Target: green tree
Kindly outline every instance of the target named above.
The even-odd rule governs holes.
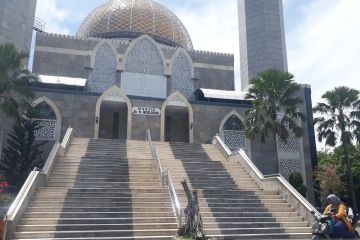
[[[320,114],[321,116],[314,119],[314,124],[318,125],[317,129],[318,139],[321,143],[325,139],[325,144],[333,147],[340,143],[343,151],[347,172],[350,196],[351,196],[354,208],[357,212],[357,205],[354,187],[352,168],[353,161],[349,156],[349,149],[353,141],[360,143],[360,108],[359,91],[343,86],[337,87],[333,90],[326,92],[322,97],[325,101],[325,103],[318,103],[314,109],[314,112]]]
[[[246,136],[251,139],[259,136],[263,143],[269,135],[273,140],[274,156],[276,163],[276,172],[279,173],[279,167],[277,149],[277,138],[286,143],[290,133],[293,132],[297,138],[302,135],[302,129],[298,124],[299,120],[305,121],[305,115],[297,110],[298,108],[303,102],[302,98],[296,97],[296,93],[300,90],[300,85],[294,81],[294,76],[290,73],[280,71],[276,69],[269,69],[258,74],[251,82],[251,86],[248,93],[245,98],[252,101],[253,108],[245,112],[245,116]]]
[[[34,94],[26,88],[28,83],[31,81],[36,81],[37,77],[31,74],[28,70],[24,69],[23,65],[24,61],[28,58],[28,55],[22,52],[18,52],[14,45],[10,44],[0,45],[0,97],[2,98],[0,106],[7,116],[17,118],[30,106],[30,101],[34,96]]]
[[[289,182],[302,196],[306,197],[307,193],[307,189],[305,185],[303,183],[303,179],[302,175],[298,172],[293,172],[289,177]]]
[[[318,165],[324,168],[330,165],[337,166],[337,170],[341,175],[341,181],[346,182],[348,181],[347,174],[346,162],[344,157],[343,150],[342,146],[338,146],[331,151],[320,151],[317,153],[318,161]],[[352,164],[352,169],[354,185],[354,189],[357,201],[360,197],[360,145],[349,145],[349,157]],[[348,191],[346,194],[348,195]]]
[[[341,179],[342,175],[338,172],[337,168],[339,168],[337,166],[332,164],[327,164],[329,165],[319,165],[317,169],[314,173],[316,181],[320,184],[319,185],[320,191],[319,192],[321,201],[323,205],[325,205],[327,196],[331,194],[335,194],[339,196],[342,196],[345,191],[345,185]]]
[[[43,153],[39,148],[47,142],[35,142],[35,132],[41,128],[39,124],[39,120],[34,120],[25,116],[17,119],[15,123],[11,132],[9,133],[7,141],[7,147],[3,151],[2,158],[0,162],[0,169],[4,174],[6,181],[8,181],[9,185],[14,187],[18,189],[22,186],[26,179],[29,173],[36,167],[42,168],[44,161],[38,157]]]

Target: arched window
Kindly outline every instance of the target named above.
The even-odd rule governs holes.
[[[229,116],[225,122],[221,131],[221,136],[225,143],[228,147],[232,151],[240,149],[246,149],[245,129],[244,125],[240,119],[239,118],[239,117],[234,114],[233,114]]]
[[[56,138],[59,138],[57,130],[59,130],[59,124],[57,121],[56,113],[54,111],[48,103],[44,101],[43,101],[39,103],[34,107],[35,110],[35,114],[33,120],[35,120],[39,121],[39,125],[41,128],[35,132],[35,139],[37,140],[48,141],[52,141],[59,140]]]
[[[35,117],[41,119],[43,119],[56,120],[56,116],[55,113],[49,105],[45,102],[42,102],[37,105],[36,104],[35,111]]]
[[[235,115],[233,115],[225,122],[223,130],[227,130],[244,131],[245,128],[243,124],[239,118]]]

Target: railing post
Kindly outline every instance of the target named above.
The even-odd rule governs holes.
[[[151,140],[151,135],[150,130],[146,130],[146,137],[149,143],[149,145],[153,160],[155,160],[157,165],[158,172],[160,177],[161,183],[164,188],[166,187],[169,191],[173,208],[177,221],[179,227],[181,226],[182,222],[181,217],[182,219],[182,209],[178,200],[174,185],[173,184],[170,173],[168,169],[163,170],[161,164],[157,151],[156,146],[154,146]]]

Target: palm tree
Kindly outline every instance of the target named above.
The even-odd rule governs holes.
[[[31,74],[28,70],[24,69],[23,64],[28,57],[28,55],[22,52],[18,52],[14,45],[10,44],[0,45],[0,87],[1,107],[8,117],[19,117],[30,104],[29,100],[31,100],[34,96],[34,94],[26,88],[27,84],[31,81],[37,80],[36,76]]]
[[[303,103],[303,99],[294,95],[300,90],[300,85],[294,81],[294,76],[290,73],[280,71],[276,69],[270,69],[259,73],[257,75],[251,82],[251,86],[245,98],[252,101],[253,107],[252,109],[245,112],[245,123],[246,129],[245,133],[247,138],[254,139],[255,137],[259,137],[263,143],[270,134],[273,140],[274,157],[276,162],[276,173],[279,173],[279,163],[277,149],[277,138],[286,143],[290,133],[293,132],[297,138],[302,135],[302,129],[298,124],[299,120],[304,121],[305,117],[304,114],[298,111],[298,107]]]
[[[349,183],[349,191],[352,198],[355,210],[357,211],[357,206],[354,188],[353,177],[351,168],[353,163],[349,157],[349,148],[353,141],[360,143],[360,107],[359,92],[360,91],[343,86],[340,87],[336,87],[334,90],[328,91],[321,97],[327,102],[325,103],[318,103],[314,109],[314,112],[322,115],[322,116],[314,119],[314,124],[318,124],[317,133],[318,131],[318,139],[321,143],[324,138],[325,140],[325,145],[334,146],[338,143],[342,145]]]

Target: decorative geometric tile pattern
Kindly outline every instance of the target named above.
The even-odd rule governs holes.
[[[177,102],[184,103],[184,101],[179,97],[181,96],[176,96],[172,98],[171,101],[172,102]]]
[[[281,158],[280,156],[279,161],[279,169],[282,176],[288,180],[289,180],[289,177],[292,173],[297,172],[301,174],[302,172],[302,168],[300,159],[296,157],[297,158]]]
[[[180,52],[177,56],[173,61],[172,65],[171,82],[171,93],[177,91],[178,91],[184,95],[187,99],[191,98],[194,91],[194,84],[192,80],[192,65],[184,53]]]
[[[41,127],[39,130],[35,131],[35,140],[47,141],[51,141],[55,140],[55,133],[57,122],[56,120],[48,119],[32,119],[35,120],[39,120],[39,126]]]
[[[234,151],[240,149],[246,149],[246,148],[245,127],[241,120],[234,114],[233,113],[226,121],[223,127],[221,134],[223,136],[221,136],[224,142],[231,151]]]
[[[163,61],[155,45],[147,38],[143,38],[132,47],[127,56],[127,59],[125,63],[125,72],[129,72],[146,74],[159,75],[164,75],[164,68]]]
[[[107,93],[105,96],[104,100],[107,101],[123,102],[127,102],[126,101],[122,94],[114,89],[112,91],[108,92]]]
[[[171,99],[168,103],[167,106],[174,106],[183,107],[187,107],[186,101],[185,103],[179,96],[176,96],[172,98]]]
[[[277,144],[279,163],[279,168],[281,175],[283,175],[287,180],[293,172],[297,172],[302,173],[302,167],[300,153],[300,144],[299,140],[292,131],[289,130],[289,136],[286,143],[278,138],[277,140]]]
[[[289,136],[286,143],[283,141],[279,139],[278,140],[278,151],[291,152],[299,152],[300,148],[300,145],[299,140],[292,131],[289,131]]]
[[[77,35],[81,37],[95,37],[105,33],[133,32],[140,33],[144,33],[157,36],[171,41],[187,49],[191,49],[193,48],[191,39],[185,27],[175,14],[162,5],[152,0],[109,0],[91,12],[85,19],[78,30]]]
[[[123,98],[123,97],[118,91],[114,90],[110,92],[106,95],[109,97],[119,98]]]
[[[245,133],[244,131],[230,130],[223,130],[223,139],[228,148],[232,151],[234,151],[240,149],[244,149],[246,148]]]
[[[114,52],[108,44],[103,44],[98,50],[95,57],[94,67],[93,71],[90,75],[89,79],[87,83],[87,87],[88,91],[101,93],[108,89],[112,86],[116,84],[116,56],[114,56]]]

